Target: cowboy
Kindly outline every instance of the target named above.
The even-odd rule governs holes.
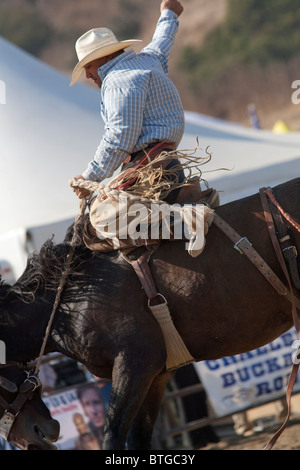
[[[112,176],[116,169],[128,162],[132,165],[150,150],[155,153],[157,143],[159,151],[176,149],[182,137],[184,129],[184,114],[180,98],[176,87],[167,75],[169,54],[178,28],[178,18],[184,9],[178,0],[162,0],[160,7],[161,14],[152,41],[139,54],[126,49],[140,41],[134,40],[118,41],[112,31],[106,28],[95,28],[82,35],[77,41],[75,47],[79,61],[73,71],[70,87],[75,84],[84,70],[88,79],[92,79],[101,90],[101,114],[105,123],[105,132],[93,160],[88,165],[85,171],[78,177],[90,181],[99,182]],[[76,187],[74,191],[80,199],[91,196],[89,190]],[[174,159],[168,164],[167,169],[178,165],[178,160]],[[179,169],[177,175],[181,183],[184,178],[183,171]],[[173,203],[171,196],[167,202]]]

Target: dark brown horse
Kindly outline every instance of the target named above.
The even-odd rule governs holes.
[[[116,252],[108,254],[91,252],[82,245],[76,248],[75,259],[57,311],[45,353],[56,351],[82,362],[96,376],[112,379],[112,390],[105,430],[104,449],[123,449],[126,441],[129,449],[150,449],[153,428],[170,373],[165,371],[166,351],[161,329],[148,308],[146,296],[132,267]],[[164,242],[158,251],[153,254],[150,263],[158,291],[167,298],[174,323],[192,356],[198,361],[213,359],[245,352],[269,343],[292,326],[291,305],[285,296],[280,296],[248,259],[233,248],[233,243],[213,224],[209,230],[204,251],[198,258],[190,258],[183,241]],[[2,286],[0,292],[1,305],[0,314],[1,338],[6,343],[8,360],[28,362],[38,355],[49,318],[68,249],[68,242],[54,246],[48,241],[39,254],[30,258],[26,270],[14,287]],[[241,236],[246,236],[283,283],[285,279],[273,250],[262,209],[260,198],[258,194],[218,207],[215,212],[230,224]],[[296,220],[300,222],[300,178],[274,188],[274,193],[281,204]],[[300,250],[300,234],[290,225],[289,230]]]

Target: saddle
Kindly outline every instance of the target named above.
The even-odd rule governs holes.
[[[97,235],[95,228],[91,224],[88,217],[86,218],[84,226],[83,236],[83,240],[85,244],[90,250],[95,251],[109,252],[117,250],[123,251],[127,254],[134,250],[138,247],[143,246],[148,247],[159,246],[162,240],[158,239],[143,239],[139,238],[135,240],[118,239],[118,241],[110,239],[100,239]],[[196,177],[191,179],[189,184],[180,188],[176,201],[176,204],[199,204],[205,205],[213,209],[218,206],[220,201],[218,192],[215,189],[211,188],[204,190],[200,187],[199,179]]]

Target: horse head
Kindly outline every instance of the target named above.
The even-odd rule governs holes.
[[[0,435],[10,442],[23,450],[54,450],[57,448],[52,443],[58,440],[59,432],[59,423],[52,418],[48,409],[42,400],[41,395],[41,386],[37,379],[27,371],[23,370],[15,365],[5,364],[0,366]]]

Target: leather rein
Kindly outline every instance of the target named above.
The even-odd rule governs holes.
[[[0,395],[0,407],[3,408],[3,413],[0,419],[0,436],[7,440],[16,418],[27,401],[32,399],[34,392],[42,385],[40,380],[37,375],[36,375],[30,371],[24,370],[27,376],[19,387],[12,381],[4,377],[0,378],[0,388],[2,388],[13,395],[17,394],[18,395],[9,402]],[[0,364],[0,371],[5,368],[12,367],[16,367],[21,368],[19,363],[10,362],[12,363]]]

